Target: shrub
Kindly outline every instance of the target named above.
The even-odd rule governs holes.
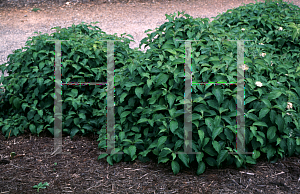
[[[140,48],[143,44],[150,47],[141,57],[138,66],[126,67],[124,79],[120,86],[116,86],[117,93],[122,95],[117,99],[116,108],[121,120],[116,126],[115,136],[116,148],[110,155],[106,153],[101,154],[98,159],[106,157],[109,163],[134,160],[138,158],[143,161],[151,159],[157,159],[158,163],[170,162],[174,173],[178,173],[180,169],[196,163],[198,167],[197,174],[203,173],[206,165],[219,167],[235,163],[237,167],[245,166],[246,163],[255,164],[258,157],[265,153],[269,161],[276,161],[279,156],[291,155],[300,153],[299,125],[300,84],[299,73],[299,40],[293,34],[293,28],[289,27],[288,22],[299,24],[298,7],[280,2],[263,3],[251,4],[230,10],[219,16],[210,25],[207,18],[192,18],[188,14],[178,13],[178,18],[174,19],[176,14],[165,16],[170,21],[163,24],[147,37],[141,41]],[[230,155],[227,151],[236,152],[236,85],[192,85],[192,110],[193,152],[203,152],[200,154],[175,154],[183,151],[184,143],[184,77],[185,47],[184,43],[176,40],[201,40],[191,43],[193,81],[197,83],[236,82],[237,62],[237,42],[228,40],[254,40],[245,44],[245,110],[245,151],[255,153],[251,155]],[[102,129],[98,139],[100,148],[106,148],[106,131]],[[281,19],[274,18],[273,14],[279,14]],[[115,153],[124,151],[123,155]]]
[[[0,104],[1,113],[0,126],[6,137],[20,134],[29,127],[31,133],[38,134],[44,130],[50,131],[53,136],[54,118],[54,77],[55,41],[46,41],[51,39],[64,40],[70,40],[61,43],[62,77],[61,82],[106,82],[107,78],[107,42],[101,39],[120,40],[125,42],[118,41],[114,42],[115,75],[121,70],[121,68],[129,64],[134,56],[139,51],[134,51],[129,48],[130,39],[124,37],[120,38],[115,35],[108,35],[96,26],[87,25],[83,23],[76,26],[72,25],[69,29],[54,27],[58,31],[50,35],[46,34],[40,35],[30,38],[26,43],[27,47],[14,51],[14,53],[8,56],[9,61],[0,67],[2,71],[7,70],[10,76],[3,78],[2,76],[1,81],[6,89]],[[84,135],[93,132],[95,133],[95,128],[105,127],[106,123],[106,104],[106,90],[101,86],[72,86],[62,85],[62,121],[63,133],[70,134],[72,138],[78,131]]]
[[[130,49],[128,44],[130,40],[124,39],[125,43],[116,42],[115,57],[115,137],[107,137],[106,125],[105,104],[107,85],[103,89],[93,86],[86,86],[75,89],[63,85],[63,126],[64,132],[74,135],[79,131],[84,134],[92,132],[91,127],[99,128],[99,149],[107,149],[107,139],[115,138],[115,149],[110,154],[102,153],[98,159],[107,157],[107,162],[113,166],[113,162],[139,160],[143,161],[156,160],[160,163],[170,163],[175,175],[184,167],[197,166],[197,174],[203,174],[207,165],[220,167],[233,164],[239,167],[256,163],[256,159],[265,154],[269,161],[276,161],[279,157],[290,156],[300,153],[300,111],[300,77],[299,56],[300,46],[298,37],[299,15],[299,7],[281,2],[270,2],[251,4],[229,10],[210,23],[208,18],[193,18],[184,12],[165,16],[168,20],[140,43],[151,48],[144,53]],[[1,66],[1,70],[10,69],[10,77],[0,80],[7,89],[3,103],[0,103],[1,113],[5,120],[0,122],[3,131],[7,136],[12,129],[15,136],[30,124],[29,129],[37,134],[46,127],[53,135],[53,128],[48,127],[53,123],[53,82],[54,43],[46,42],[47,36],[36,38],[26,52],[17,51],[14,55],[10,55],[10,66]],[[101,32],[91,31],[84,25],[54,34],[54,39],[71,39],[72,41],[62,43],[62,82],[78,81],[106,82],[106,42],[96,42],[97,38],[116,38]],[[191,42],[191,50],[192,78],[195,83],[237,82],[237,42],[227,40],[253,40],[245,41],[244,64],[241,68],[245,70],[245,135],[245,151],[255,153],[251,155],[236,154],[235,156],[227,153],[236,151],[236,117],[237,85],[202,84],[192,85],[192,151],[201,154],[175,154],[184,150],[184,140],[186,135],[184,131],[185,63],[185,42],[175,40],[199,40]],[[74,38],[78,31],[84,34],[80,40]],[[38,67],[45,72],[37,73]],[[33,78],[29,80],[29,72],[31,76],[33,71]],[[124,154],[115,154],[123,150]],[[15,123],[19,128],[12,128]]]

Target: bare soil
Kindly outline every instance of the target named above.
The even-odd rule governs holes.
[[[39,193],[148,193],[269,193],[300,193],[300,156],[281,159],[274,163],[269,163],[265,157],[261,158],[256,165],[247,165],[246,169],[242,168],[238,169],[234,166],[219,169],[207,167],[205,173],[199,176],[196,175],[196,167],[186,168],[176,175],[172,173],[170,163],[164,164],[157,164],[153,162],[143,163],[137,160],[133,162],[121,162],[110,166],[105,159],[97,160],[99,152],[97,139],[98,135],[93,134],[86,137],[75,136],[71,141],[69,137],[63,136],[63,152],[71,152],[70,155],[59,154],[52,156],[44,152],[53,152],[54,142],[49,133],[43,132],[39,137],[31,136],[28,129],[20,137],[11,137],[7,139],[0,133],[0,193],[18,194],[23,193],[36,193],[37,189],[31,188],[41,182],[48,182],[49,186],[45,189],[41,189]],[[26,7],[6,6],[0,8],[0,56],[0,64],[7,61],[6,57],[14,50],[23,47],[27,39],[35,31],[40,31],[48,33],[54,32],[48,29],[56,26],[67,27],[73,23],[78,24],[82,21],[88,22],[99,21],[98,26],[107,33],[120,35],[125,32],[131,34],[136,39],[137,43],[130,45],[131,48],[138,47],[138,42],[145,37],[144,31],[148,29],[154,29],[165,22],[165,14],[184,10],[193,17],[213,17],[231,8],[240,6],[241,1],[204,1],[157,1],[149,3],[141,3],[131,0],[131,2],[119,3],[100,3],[96,1],[82,4],[60,6],[56,4],[38,5]],[[36,12],[29,12],[34,6],[42,9]],[[10,152],[14,152],[18,155],[11,159]],[[243,0],[245,4],[256,2]]]

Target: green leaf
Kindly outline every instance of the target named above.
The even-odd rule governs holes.
[[[137,124],[145,122],[149,121],[148,120],[147,118],[140,118],[137,123]]]
[[[44,79],[42,78],[37,78],[37,83],[38,83],[41,88],[44,83]]]
[[[274,90],[276,91],[272,91],[268,96],[268,100],[276,99],[283,93],[279,90]]]
[[[147,79],[147,86],[150,88],[153,82],[151,79]]]
[[[174,150],[176,150],[182,146],[184,141],[182,139],[178,139],[180,140],[176,141],[175,145]]]
[[[44,68],[45,64],[45,62],[40,62],[39,65],[39,69],[42,70]]]
[[[211,118],[206,118],[205,121],[205,123],[210,130],[212,131],[213,127],[213,119]]]
[[[167,136],[163,136],[158,139],[158,143],[157,147],[159,148],[164,142],[165,144],[166,139],[167,141]]]
[[[220,126],[221,118],[220,116],[216,116],[214,119],[214,124],[215,128],[216,126]]]
[[[259,158],[260,156],[260,151],[254,150],[254,154],[252,154],[252,158],[255,159]]]
[[[15,98],[13,101],[14,106],[18,109],[20,108],[21,102],[19,98]]]
[[[158,164],[161,163],[165,163],[170,160],[169,159],[169,158],[166,157],[164,158],[159,157],[158,160]]]
[[[217,164],[217,163],[215,159],[211,157],[208,157],[205,159],[208,165],[212,166],[216,166]],[[228,152],[228,151],[227,150],[227,152]]]
[[[225,128],[224,131],[225,134],[227,139],[231,142],[233,141],[234,137],[233,133],[227,128]]]
[[[161,152],[159,154],[160,159],[161,158],[165,158],[168,154],[172,153],[172,150],[171,149],[166,147],[167,148],[163,148]]]
[[[198,134],[201,141],[202,142],[203,142],[204,136],[204,132],[202,130],[198,130]]]
[[[299,146],[300,144],[300,138],[297,138],[296,141],[296,145]]]
[[[170,154],[172,155],[172,160],[176,160],[175,159],[177,155],[174,153]]]
[[[154,121],[149,119],[148,121],[151,127],[155,126],[154,125]]]
[[[117,154],[115,153],[117,153],[122,149],[118,148],[116,148],[112,150],[110,154],[112,156]]]
[[[132,76],[134,70],[136,69],[136,66],[132,63],[130,63],[128,67],[129,70]]]
[[[169,78],[169,75],[161,73],[156,77],[155,81],[156,79],[156,87],[165,83],[166,83]]]
[[[79,125],[80,121],[79,118],[74,118],[74,124],[80,127]]]
[[[126,142],[130,142],[128,143],[133,144],[133,142],[129,139],[125,139],[122,141]],[[127,151],[126,153],[129,155],[129,153]],[[124,152],[125,152],[125,151],[124,150]]]
[[[208,100],[207,103],[209,106],[217,110],[219,109],[218,104],[216,100]]]
[[[207,137],[205,138],[204,139],[202,147],[204,147],[206,144],[207,146],[207,144],[210,140],[211,139]]]
[[[43,115],[43,110],[39,110],[37,111],[39,116],[42,117]],[[22,105],[23,107],[23,104]]]
[[[256,164],[256,162],[251,156],[247,156],[246,158],[246,162],[252,164]]]
[[[172,14],[168,15],[169,14],[165,14],[167,20],[168,18],[169,22],[173,22],[173,20],[174,16],[172,19],[171,15],[172,17]],[[175,15],[176,15],[176,14],[175,13]]]
[[[100,154],[98,157],[98,161],[99,160],[106,157],[107,156],[109,155],[105,153],[104,154]]]
[[[208,154],[211,156],[215,156],[216,154],[216,153],[212,147],[213,146],[206,146],[203,150]]]
[[[39,125],[37,129],[37,134],[39,134],[43,129],[44,125]]]
[[[214,141],[212,143],[215,150],[219,153],[221,149],[221,147],[219,143],[220,142]]]
[[[274,147],[270,146],[269,146],[267,150],[267,156],[268,160],[269,160],[273,157],[276,152],[276,149]]]
[[[270,110],[271,109],[264,107],[266,108],[262,108],[259,113],[259,118],[262,119],[267,115]]]
[[[253,125],[262,126],[268,127],[268,125],[264,122],[257,121],[253,123]]]
[[[119,138],[121,141],[122,142],[125,137],[125,132],[121,131],[120,133],[119,131]]]
[[[137,95],[140,100],[141,98],[142,93],[143,95],[143,88],[139,87],[138,86],[135,90],[135,94]]]
[[[169,52],[174,55],[176,55],[176,51],[172,49],[165,49],[165,51]]]
[[[150,150],[146,150],[144,151],[139,153],[139,155],[144,156],[142,157],[146,157],[146,155],[150,152],[152,151]]]
[[[287,138],[287,144],[288,152],[289,156],[292,156],[295,150],[295,139],[291,138]]]
[[[170,123],[170,129],[172,133],[175,133],[175,131],[178,127],[178,122],[176,120],[172,120]]]
[[[121,117],[121,118],[125,118],[132,112],[130,111],[124,111],[126,112],[122,112]]]
[[[157,98],[156,96],[152,96],[149,100],[149,104],[154,104],[156,102]]]
[[[200,163],[202,160],[204,156],[204,154],[202,151],[200,154],[196,154],[196,158],[198,163]]]
[[[214,87],[212,92],[215,96],[219,104],[220,105],[223,100],[223,90],[220,89],[222,88],[217,87],[219,88]]]
[[[257,141],[261,143],[261,146],[265,145],[264,144],[264,140],[263,142],[262,136],[261,138],[258,134],[256,137]]]
[[[132,145],[128,148],[128,149],[130,156],[132,159],[133,161],[134,159],[134,158],[136,151],[136,146]]]
[[[278,127],[277,128],[281,133],[282,129],[283,131],[284,121],[281,115],[278,114],[276,118],[275,123],[276,123]]]
[[[38,96],[39,92],[39,89],[37,88],[35,88],[34,91],[35,96]]]
[[[217,159],[217,166],[221,166],[219,165],[226,159],[228,155],[228,151],[227,150],[223,150],[219,152]]]
[[[178,154],[178,156],[182,162],[183,162],[185,166],[189,168],[189,156],[186,154]]]
[[[37,134],[36,130],[36,126],[32,124],[30,124],[29,128],[31,132],[31,133],[36,134]]]
[[[37,54],[39,53],[35,52],[33,54],[33,59],[35,62],[37,58]]]
[[[261,99],[262,103],[263,101],[265,105],[270,109],[272,108],[270,101],[267,99]]]
[[[125,92],[121,94],[120,99],[120,103],[122,103],[127,95],[129,94]]]
[[[217,127],[219,128],[214,129],[212,133],[212,140],[213,140],[223,131],[223,127]]]
[[[124,85],[130,89],[131,87],[136,86],[137,86],[137,84],[133,82],[126,82]],[[128,91],[129,91],[129,90],[128,89]]]
[[[111,165],[113,165],[113,163],[112,156],[108,156],[107,158],[107,162]]]
[[[78,108],[77,102],[79,101],[73,100],[72,103],[72,105],[75,109],[76,111]]]
[[[25,113],[26,106],[27,108],[28,106],[29,108],[28,103],[22,103],[22,108]]]
[[[220,115],[224,112],[228,111],[230,109],[225,109],[222,107],[220,107],[219,111]],[[224,118],[224,117],[225,116],[221,117]]]
[[[277,140],[276,146],[279,145],[282,139],[278,137]]]
[[[205,170],[205,163],[204,162],[200,162],[199,164],[198,162],[197,175],[203,174]]]
[[[244,103],[245,105],[257,99],[257,97],[253,96],[251,96],[247,98]]]
[[[86,120],[86,115],[83,113],[79,113],[78,115],[80,119]]]
[[[248,118],[254,121],[258,121],[258,117],[254,114],[250,113],[246,113],[246,118]]]
[[[70,93],[69,95],[74,98],[77,97],[78,93],[78,90],[76,89],[72,89],[71,91],[71,95]]]
[[[169,104],[169,108],[171,108],[174,103],[174,102],[176,98],[177,97],[173,94],[171,93],[167,95],[167,99]]]
[[[274,138],[275,137],[277,128],[274,126],[273,126],[269,128],[267,132],[267,138],[270,140]]]
[[[171,163],[172,170],[174,174],[174,175],[178,174],[178,173],[180,170],[180,165],[177,163],[179,162],[173,161]],[[180,153],[179,155],[181,155]]]
[[[72,128],[71,132],[70,133],[70,137],[72,138],[77,134],[75,133],[79,132],[79,129],[77,128]]]
[[[185,59],[183,58],[178,58],[173,61],[172,62],[172,67],[174,65],[175,66],[177,64],[184,64],[185,63]]]

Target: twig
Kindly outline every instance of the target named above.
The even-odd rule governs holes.
[[[235,184],[239,185],[233,178],[232,180]]]
[[[254,173],[251,173],[240,171],[240,173],[244,173],[250,175],[254,175]]]
[[[282,172],[276,174],[272,176],[272,177],[282,174],[286,173],[282,171]]]
[[[102,185],[100,184],[93,186],[87,189],[88,190],[90,190],[92,188],[98,187]],[[102,182],[104,180],[101,180],[97,182]]]
[[[140,179],[146,176],[148,173],[146,173],[146,174],[140,177],[139,179]]]

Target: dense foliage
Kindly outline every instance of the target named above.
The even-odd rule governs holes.
[[[243,166],[247,163],[255,164],[258,157],[265,153],[269,161],[276,161],[280,156],[300,154],[300,54],[299,32],[300,26],[299,7],[282,2],[270,2],[244,5],[217,16],[210,24],[208,18],[194,18],[184,13],[165,15],[168,20],[139,44],[151,47],[145,53],[130,49],[128,45],[131,40],[124,38],[124,42],[115,42],[115,138],[115,150],[110,154],[105,153],[100,155],[98,159],[106,157],[111,165],[122,160],[126,161],[155,159],[160,163],[170,162],[174,174],[178,173],[183,166],[190,167],[193,163],[198,166],[197,174],[203,173],[207,165],[219,167],[235,163],[237,167]],[[47,129],[53,134],[54,76],[53,78],[54,42],[46,41],[50,36],[43,35],[34,37],[26,51],[18,50],[10,56],[9,66],[1,66],[1,71],[8,69],[10,77],[0,78],[6,89],[4,102],[0,104],[1,111],[0,126],[7,137],[11,133],[16,136],[29,126],[31,132],[39,134],[42,130]],[[89,30],[86,25],[82,24],[68,29],[60,29],[60,33],[54,33],[53,39],[70,39],[71,41],[62,43],[62,82],[105,82],[107,66],[106,59],[106,42],[95,39],[120,39],[115,36],[110,36],[101,31]],[[107,86],[62,86],[63,112],[63,131],[73,137],[78,131],[84,134],[92,132],[95,127],[99,136],[99,149],[107,149],[106,124],[106,94]],[[201,152],[201,154],[175,154],[184,150],[184,140],[185,42],[176,40],[200,40],[191,42],[192,81],[198,83],[237,82],[237,42],[227,40],[251,40],[245,42],[244,66],[245,74],[245,152],[253,152],[253,155],[227,154],[236,151],[236,85],[192,84],[192,147],[194,152]],[[79,33],[84,35],[78,39]],[[116,152],[125,152],[117,155]]]
[[[124,38],[120,38],[115,35],[108,35],[96,26],[81,24],[65,29],[55,28],[58,31],[50,35],[46,34],[35,36],[26,42],[26,47],[15,51],[9,57],[8,66],[2,65],[1,70],[6,70],[11,74],[7,77],[2,77],[1,81],[6,90],[3,97],[3,101],[0,106],[1,110],[0,126],[3,126],[2,131],[6,137],[23,133],[25,129],[29,127],[30,131],[34,134],[38,134],[44,130],[49,130],[53,135],[54,113],[54,79],[55,42],[46,40],[70,40],[61,43],[62,77],[61,82],[106,82],[107,66],[107,41],[100,40],[121,40],[125,41],[115,41],[114,51],[115,67],[115,75],[122,67],[131,63],[131,57],[142,51],[134,51],[128,47],[131,40]],[[81,132],[84,136],[87,133],[94,132],[93,128],[105,127],[106,111],[105,113],[106,105],[105,104],[106,92],[103,86],[87,86],[81,85],[77,86],[67,85],[62,85],[63,132],[69,134],[73,137],[77,132]]]

